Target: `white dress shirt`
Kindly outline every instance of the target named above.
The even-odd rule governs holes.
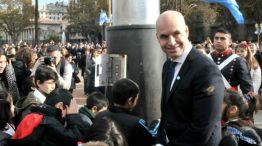
[[[190,43],[188,43],[184,51],[181,56],[180,56],[174,60],[172,58],[171,61],[176,62],[177,62],[177,65],[175,67],[174,77],[171,84],[170,89],[171,91],[173,84],[174,84],[176,80],[180,80],[181,77],[179,76],[177,76],[180,70],[188,55],[192,48],[192,44]]]

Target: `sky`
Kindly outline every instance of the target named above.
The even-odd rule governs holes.
[[[61,2],[62,1],[66,3],[67,5],[69,0],[38,0],[38,4],[41,5],[45,5],[51,3],[55,3],[57,1]],[[32,0],[33,6],[35,4],[35,0]]]

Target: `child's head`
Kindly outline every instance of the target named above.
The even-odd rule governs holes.
[[[124,78],[115,82],[112,88],[112,92],[113,96],[110,100],[111,104],[116,105],[118,105],[126,107],[129,109],[133,109],[135,106],[137,102],[138,98],[139,91],[139,87],[138,84],[131,80],[126,78]]]
[[[255,113],[256,107],[256,98],[251,98],[248,100],[246,99],[237,92],[236,91],[226,90],[225,93],[223,105],[222,114],[222,120],[226,121],[225,122],[231,119],[239,118],[241,119],[250,118],[248,119],[252,118],[254,111]]]
[[[55,85],[58,78],[58,76],[56,72],[51,68],[45,65],[40,65],[37,69],[35,73],[35,84],[37,89],[41,92],[45,94],[48,94],[55,89]]]
[[[14,114],[14,109],[13,102],[12,98],[8,92],[4,90],[0,90],[0,130],[4,130],[5,127],[8,122],[10,121]]]
[[[88,109],[92,110],[93,113],[94,111],[94,113],[102,111],[107,109],[108,105],[108,99],[100,92],[94,92],[90,94],[86,100],[86,105]]]
[[[235,49],[236,53],[237,54],[241,57],[244,58],[248,58],[249,56],[249,59],[251,55],[253,55],[251,51],[250,46],[245,42],[241,42],[241,43],[237,45]]]
[[[67,113],[66,112],[66,107],[69,106],[70,106],[71,101],[73,98],[72,94],[67,90],[65,89],[58,89],[60,88],[53,90],[47,97],[44,103],[44,104],[48,104],[47,105],[61,109],[62,113],[62,117],[65,117]]]
[[[99,117],[101,118],[96,118],[94,122],[87,132],[88,133],[87,138],[88,136],[88,141],[97,141],[104,142],[110,146],[126,146],[128,145],[126,139],[123,134],[116,122],[107,117]]]

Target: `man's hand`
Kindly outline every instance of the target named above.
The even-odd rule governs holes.
[[[56,67],[54,64],[52,64],[50,65],[47,66],[51,68],[56,72],[57,72]]]
[[[32,70],[31,76],[34,76],[35,74],[36,69],[37,71],[38,66],[42,65],[44,60],[44,57],[39,57],[41,58],[38,58],[33,67]]]
[[[78,113],[78,105],[75,99],[73,97],[73,100],[72,98],[69,106],[66,106],[67,115],[71,114],[75,114]]]

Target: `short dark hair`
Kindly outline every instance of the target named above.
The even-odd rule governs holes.
[[[50,106],[55,107],[56,104],[60,102],[62,102],[65,107],[66,105],[69,106],[71,101],[72,98],[73,100],[73,96],[72,95],[68,90],[64,89],[56,88],[58,89],[53,90],[47,97],[44,103],[45,104],[49,105]]]
[[[126,140],[122,132],[116,122],[107,117],[98,117],[100,118],[96,118],[94,122],[87,132],[88,133],[87,138],[88,136],[88,141],[101,141],[106,143],[110,146],[126,146],[128,145]]]
[[[38,87],[36,83],[37,83],[38,79],[39,81],[40,85],[41,84],[46,81],[49,80],[54,80],[56,82],[58,78],[58,76],[56,72],[51,68],[45,65],[40,65],[37,69],[35,73],[35,83],[36,87]]]
[[[86,104],[87,108],[91,109],[94,106],[96,106],[98,111],[104,107],[107,107],[108,105],[108,100],[106,96],[104,96],[104,94],[100,92],[94,92],[90,94],[86,100]]]
[[[227,111],[228,111],[230,107],[234,105],[238,107],[239,111],[239,118],[247,118],[249,110],[249,107],[246,101],[245,101],[246,99],[244,97],[240,96],[240,94],[236,91],[229,90],[225,90],[224,101],[227,105],[225,108],[225,110],[222,116],[223,120],[227,120]]]
[[[120,105],[124,105],[129,98],[132,97],[136,97],[139,92],[139,88],[138,84],[133,81],[132,80],[127,78],[123,78],[115,82],[112,88],[112,93],[113,97],[111,99],[110,97],[110,102],[115,103]]]
[[[217,29],[216,28],[215,33],[221,33],[228,34],[231,38],[231,33],[226,29],[222,27],[221,27]]]
[[[49,45],[47,48],[47,53],[50,53],[56,51],[60,51],[61,50],[59,46],[57,45]]]
[[[0,130],[4,130],[4,129],[6,125],[11,119],[12,118],[11,107],[12,98],[9,93],[5,90],[0,90]]]

